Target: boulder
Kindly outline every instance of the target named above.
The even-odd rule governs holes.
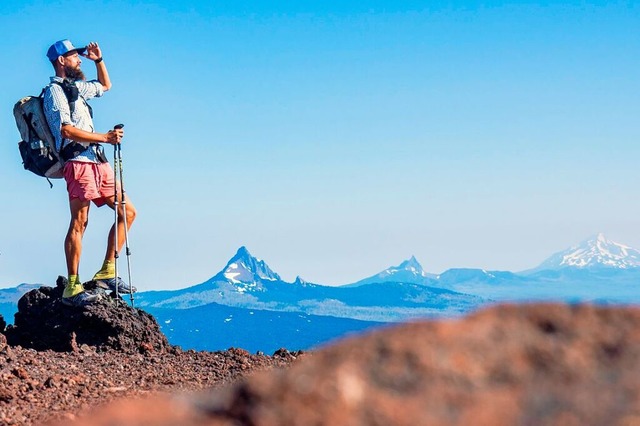
[[[103,351],[111,349],[128,353],[147,353],[155,351],[163,352],[172,349],[153,316],[139,309],[132,308],[126,301],[105,294],[99,302],[82,308],[65,306],[61,301],[62,294],[67,279],[59,276],[56,287],[43,287],[29,291],[19,301],[14,325],[7,328],[5,332],[9,344],[38,350],[75,351],[82,345],[88,345],[99,351]]]

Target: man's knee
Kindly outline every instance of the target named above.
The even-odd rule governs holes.
[[[87,227],[88,223],[88,211],[89,211],[87,202],[82,202],[74,198],[71,203],[71,209],[70,232],[78,232],[83,233]]]
[[[127,218],[128,224],[134,223],[133,222],[137,215],[137,211],[135,207],[133,206],[132,205],[130,209],[128,206],[127,211]]]
[[[126,214],[127,224],[130,225],[135,219],[137,215],[137,210],[135,206],[131,203],[129,201],[126,205]]]
[[[86,229],[88,225],[88,218],[85,216],[80,215],[82,216],[78,217],[72,217],[70,224],[70,228],[69,228],[71,232],[77,232],[83,234]]]

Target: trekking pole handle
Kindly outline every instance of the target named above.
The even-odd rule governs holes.
[[[114,130],[118,130],[123,128],[124,126],[124,124],[117,124],[114,126]],[[119,142],[115,144],[118,148],[119,150],[120,144]]]

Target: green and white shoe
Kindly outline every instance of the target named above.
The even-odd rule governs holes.
[[[99,295],[95,294],[88,293],[87,291],[83,291],[72,296],[68,297],[62,297],[62,303],[67,306],[76,307],[82,307],[96,303],[100,299]]]

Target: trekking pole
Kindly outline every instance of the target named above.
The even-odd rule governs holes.
[[[118,150],[119,142],[114,145],[114,211],[115,215],[114,220],[114,252],[115,256],[114,261],[115,278],[115,282],[116,304],[120,303],[119,302],[118,279],[118,260],[119,256],[118,249],[118,205],[119,207],[118,194],[117,175],[118,169]],[[121,128],[122,124],[114,126],[114,130]]]
[[[118,160],[119,179],[121,188],[123,213],[124,227],[125,245],[127,260],[127,268],[130,292],[129,293],[132,308],[134,305],[134,299],[132,278],[131,269],[131,259],[130,261],[131,252],[129,244],[128,229],[128,223],[126,205],[126,192],[124,187],[123,170],[123,165],[121,151],[121,144],[117,144]],[[118,125],[120,129],[124,125]]]

